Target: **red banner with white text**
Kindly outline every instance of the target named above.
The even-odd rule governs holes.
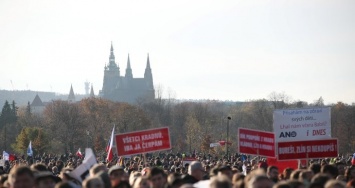
[[[118,156],[124,156],[145,153],[171,149],[169,129],[166,127],[164,128],[152,129],[121,134],[115,134],[117,151]]]
[[[338,144],[337,139],[328,139],[324,140],[317,140],[309,141],[311,140],[302,141],[282,142],[278,142],[276,147],[278,155],[277,156],[278,160],[302,159],[317,158],[333,157],[337,157],[338,153]]]

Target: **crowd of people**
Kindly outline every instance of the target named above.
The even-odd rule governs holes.
[[[62,156],[58,157],[47,155],[34,158],[19,158],[13,161],[8,161],[2,166],[0,166],[0,188],[77,188],[81,187],[86,188],[176,188],[208,187],[213,188],[332,188],[355,188],[355,169],[350,160],[342,157],[335,158],[315,159],[309,160],[306,166],[299,166],[299,168],[291,168],[279,169],[277,165],[268,165],[266,160],[262,158],[235,154],[232,156],[219,158],[205,155],[193,155],[194,161],[184,161],[185,155],[168,153],[168,154],[134,156],[125,159],[116,157],[112,160],[108,162],[98,159],[96,164],[92,166],[82,182],[72,176],[72,171],[83,163],[83,159],[71,154],[64,157]]]

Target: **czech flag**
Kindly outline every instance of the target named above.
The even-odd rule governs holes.
[[[80,147],[76,153],[76,155],[80,158],[84,157],[83,156],[80,150]]]
[[[355,165],[355,154],[354,152],[351,162],[352,165]]]
[[[111,134],[109,147],[106,149],[107,153],[107,157],[106,159],[107,161],[111,161],[113,158],[113,150],[112,150],[114,142],[114,132],[115,126],[114,126]]]

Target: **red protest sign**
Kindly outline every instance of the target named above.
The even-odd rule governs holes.
[[[239,153],[249,154],[262,156],[271,157],[275,157],[275,144],[274,133],[254,130],[242,128],[239,128],[238,134],[239,142]]]
[[[302,141],[282,142],[278,142],[277,144],[278,160],[300,159],[317,158],[333,157],[337,157],[338,153],[338,146],[337,139],[328,139],[324,140],[317,140],[309,141],[311,140]]]
[[[171,149],[169,129],[166,127],[164,128],[152,129],[121,134],[117,134],[115,135],[117,151],[118,156],[122,156],[131,155],[150,152]]]

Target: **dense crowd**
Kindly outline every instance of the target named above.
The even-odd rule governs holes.
[[[355,188],[355,166],[353,166],[350,159],[341,157],[335,158],[315,159],[309,160],[306,166],[301,166],[295,169],[290,168],[280,169],[276,166],[268,165],[264,158],[236,154],[232,156],[219,158],[208,155],[191,155],[195,160],[189,163],[184,163],[185,154],[160,153],[159,155],[144,155],[134,156],[125,159],[116,157],[112,160],[108,162],[104,162],[101,158],[97,158],[97,163],[91,167],[86,177],[82,182],[72,176],[71,172],[83,163],[83,158],[71,154],[64,156],[56,156],[46,155],[29,158],[20,157],[12,161],[6,161],[4,165],[0,167],[0,188],[72,188],[108,188],[113,187],[118,188],[122,187],[129,188],[180,188],[200,187],[223,188],[342,188]]]

